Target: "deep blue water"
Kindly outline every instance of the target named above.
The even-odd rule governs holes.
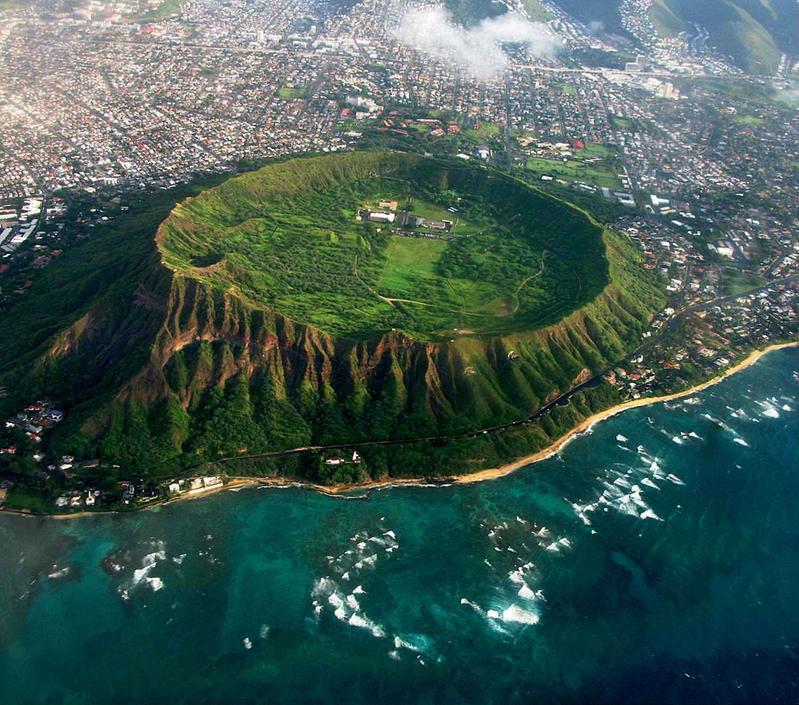
[[[769,354],[753,367],[692,399],[634,410],[603,423],[568,445],[561,455],[497,481],[447,488],[397,488],[334,499],[303,489],[248,489],[129,515],[59,521],[0,515],[0,702],[7,703],[579,703],[796,703],[799,699],[799,379],[799,350]]]

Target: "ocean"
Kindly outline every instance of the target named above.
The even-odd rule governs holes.
[[[796,703],[799,699],[799,349],[770,353],[753,366],[694,397],[632,410],[599,424],[567,445],[560,454],[498,480],[454,487],[398,487],[334,498],[301,488],[248,488],[126,515],[97,516],[63,521],[0,514],[0,703],[170,703],[508,704],[513,703]]]

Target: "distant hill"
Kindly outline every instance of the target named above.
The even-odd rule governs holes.
[[[710,42],[719,52],[731,56],[738,66],[752,73],[772,73],[777,66],[782,52],[795,53],[799,46],[799,7],[794,0],[706,0],[702,2],[691,0],[655,0],[652,12],[653,20],[660,34],[673,35],[685,30],[691,31],[693,22],[705,28],[710,34]]]
[[[721,53],[730,56],[737,66],[755,74],[770,74],[777,68],[781,53],[799,53],[799,5],[793,0],[654,0],[651,11],[653,22],[663,36],[672,36],[684,31],[695,33],[695,25],[701,25],[710,35],[709,43]],[[620,0],[555,0],[563,9],[584,22],[601,22],[607,31],[616,32],[623,30],[619,10]]]
[[[449,10],[457,22],[467,26],[475,24],[487,17],[492,17],[506,12],[506,7],[502,3],[491,0],[444,0],[444,4]]]

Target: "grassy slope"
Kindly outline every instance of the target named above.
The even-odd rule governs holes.
[[[617,234],[605,233],[611,282],[593,301],[552,326],[490,338],[462,338],[453,343],[418,345],[398,334],[361,342],[340,340],[283,318],[195,278],[169,275],[158,263],[148,228],[116,229],[76,248],[46,270],[27,302],[19,303],[13,318],[26,344],[0,347],[1,381],[22,393],[13,403],[29,401],[31,395],[53,396],[66,404],[69,415],[52,442],[58,450],[94,454],[144,473],[167,474],[216,458],[306,445],[457,433],[522,418],[589,370],[596,373],[635,345],[650,313],[662,303],[662,296],[651,276],[640,270],[634,248]],[[577,402],[534,430],[509,432],[496,437],[368,449],[367,463],[370,475],[443,474],[470,468],[476,469],[529,452],[558,433],[582,406]],[[281,461],[236,461],[230,472],[284,472],[326,481],[356,479],[364,466],[346,468],[357,475],[332,476],[313,459],[295,457]],[[52,320],[41,318],[40,302],[45,301]],[[603,403],[602,391],[587,405]]]
[[[731,55],[739,66],[753,73],[771,73],[776,68],[781,52],[795,52],[799,46],[799,15],[795,3],[778,0],[774,2],[763,2],[759,0],[709,0],[699,3],[688,0],[656,0],[652,8],[652,18],[658,31],[665,35],[673,35],[691,28],[691,23],[695,22],[706,28],[711,34],[711,41],[722,53]]]
[[[353,155],[335,155],[285,162],[230,181],[179,208],[161,228],[160,241],[166,264],[175,270],[225,290],[234,289],[254,303],[272,306],[295,321],[309,323],[329,333],[357,339],[379,336],[392,329],[403,329],[416,339],[439,340],[450,338],[454,328],[495,335],[552,324],[595,296],[606,283],[599,228],[575,210],[550,200],[521,183],[481,168],[387,152],[359,152]],[[414,214],[455,219],[443,206],[456,203],[467,223],[454,229],[455,239],[447,243],[421,240],[397,244],[389,229],[354,222],[357,206],[391,195],[400,198],[412,182]],[[402,264],[412,249],[426,268],[419,272]],[[483,235],[461,237],[482,229]],[[408,300],[387,301],[380,296]]]

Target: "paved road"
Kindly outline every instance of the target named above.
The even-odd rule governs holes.
[[[720,297],[710,301],[685,307],[671,316],[658,334],[647,339],[633,351],[584,382],[573,387],[538,409],[527,417],[506,423],[457,434],[424,436],[406,439],[379,440],[323,445],[313,445],[278,451],[256,454],[235,456],[221,459],[214,462],[224,464],[238,460],[263,459],[295,455],[310,451],[328,451],[375,446],[389,446],[409,444],[419,442],[441,442],[473,438],[532,423],[542,418],[558,407],[567,404],[574,395],[588,388],[598,385],[606,374],[638,355],[645,349],[659,341],[666,332],[670,330],[687,315],[760,292],[780,284],[799,282],[799,274],[773,280],[746,292]]]

